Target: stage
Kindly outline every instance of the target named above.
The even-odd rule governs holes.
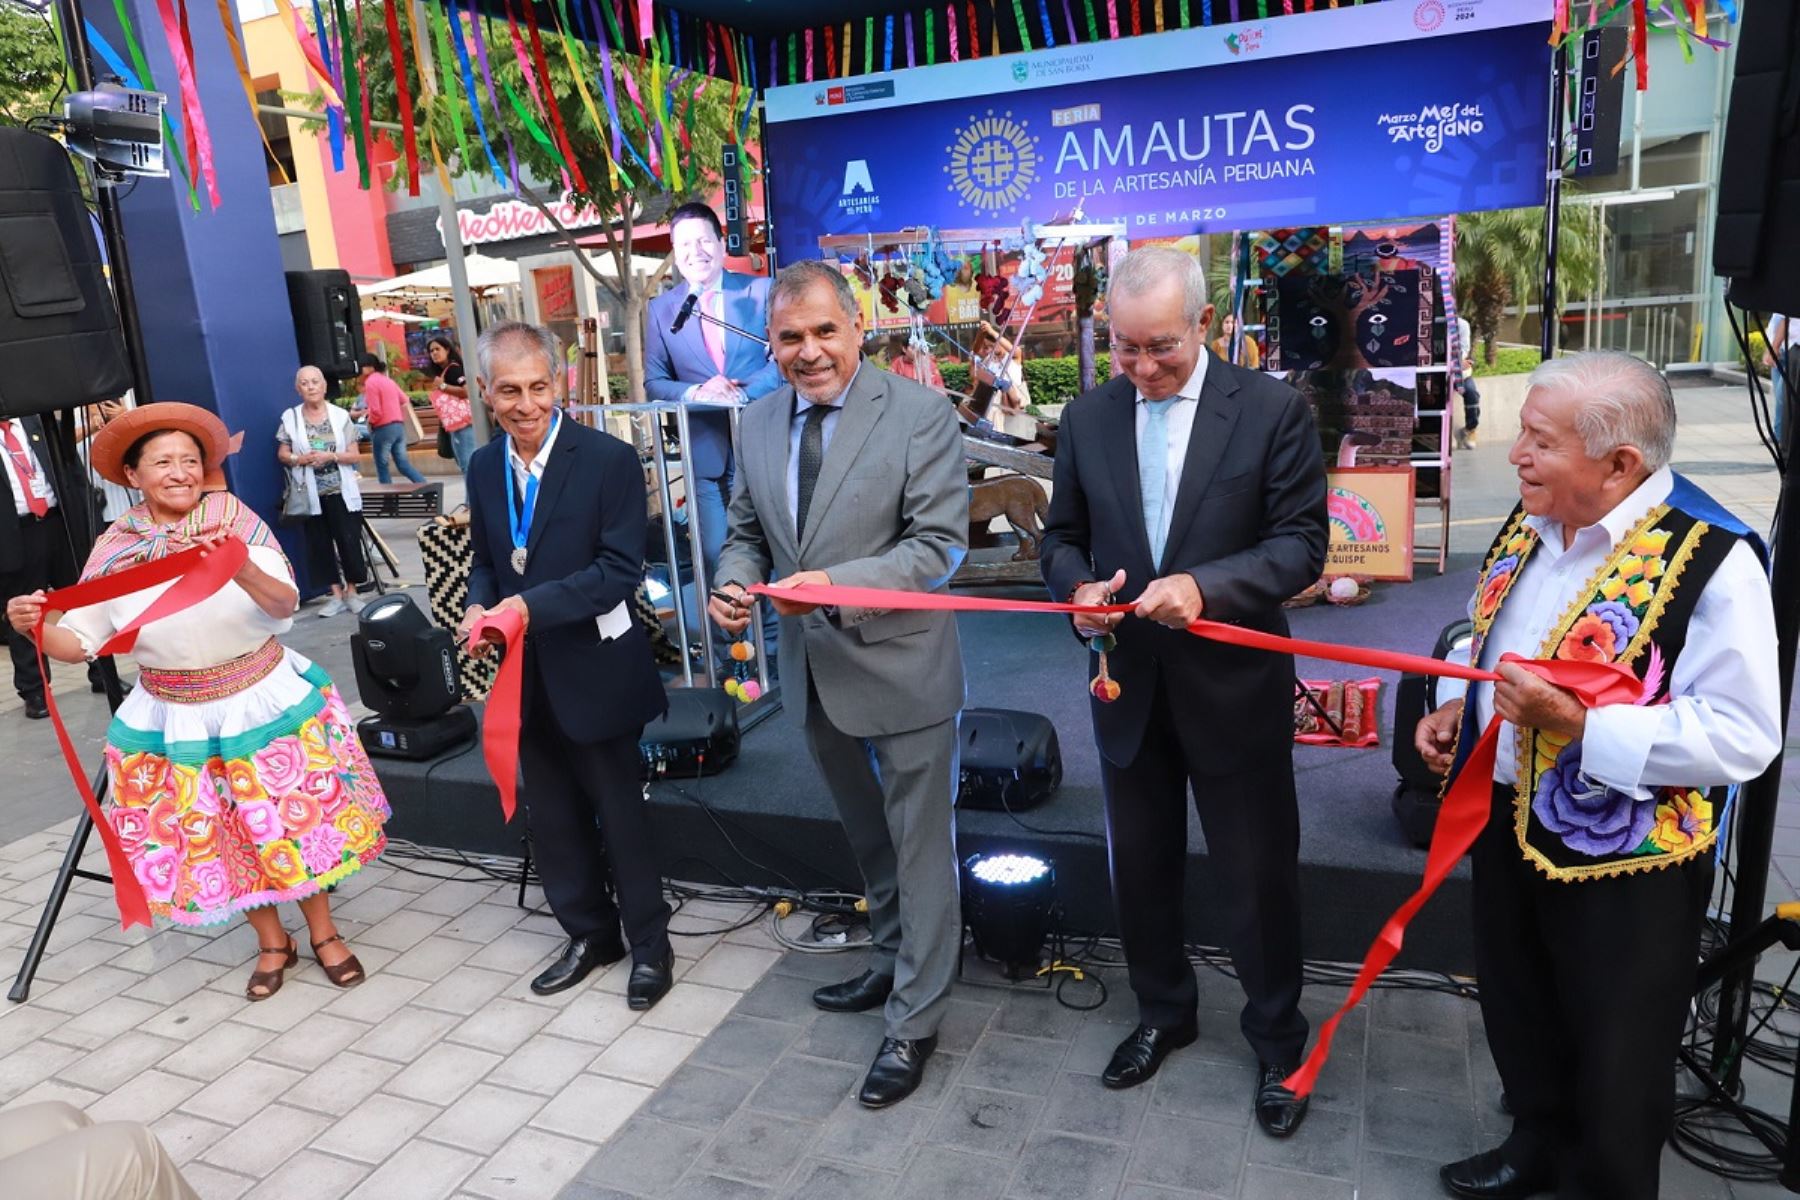
[[[1057,616],[963,614],[962,631],[969,706],[1042,712],[1056,725],[1065,763],[1063,785],[1049,801],[1019,818],[1030,830],[1003,812],[961,811],[957,819],[959,854],[1003,846],[1053,860],[1066,923],[1073,930],[1112,932],[1099,772],[1088,721],[1086,652]],[[860,890],[858,874],[827,794],[807,754],[799,727],[784,710],[745,734],[738,762],[718,777],[653,783],[650,800],[664,875],[687,880]],[[1295,766],[1301,813],[1301,871],[1307,955],[1319,959],[1359,961],[1385,918],[1414,890],[1425,856],[1405,841],[1389,808],[1397,777],[1390,760],[1396,676],[1383,675],[1381,745],[1364,749],[1295,746]],[[478,749],[470,746],[428,763],[374,760],[394,811],[388,834],[419,843],[493,854],[520,855],[524,818],[502,825],[497,797]],[[1378,585],[1367,604],[1348,608],[1318,605],[1290,613],[1296,636],[1427,654],[1440,627],[1464,614],[1474,562],[1465,555],[1445,576],[1423,576],[1417,583]],[[1468,929],[1469,881],[1465,863],[1411,925],[1399,965],[1466,973],[1473,969]],[[1218,944],[1205,845],[1196,818],[1189,823],[1188,930],[1193,941]],[[1300,674],[1316,678],[1367,677],[1355,668],[1301,660]]]

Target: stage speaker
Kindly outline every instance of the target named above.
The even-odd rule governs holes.
[[[639,744],[644,780],[693,778],[720,773],[734,762],[740,748],[740,732],[737,717],[737,702],[719,689],[684,688],[668,692],[669,712],[646,725]]]
[[[1613,175],[1619,168],[1620,132],[1625,90],[1625,72],[1612,69],[1628,57],[1627,28],[1622,24],[1588,30],[1582,37],[1578,104],[1575,119],[1576,151],[1572,177]]]
[[[66,149],[52,138],[25,129],[4,127],[0,129],[0,417],[15,418],[117,399],[133,386],[117,312],[90,217]]]
[[[286,282],[295,325],[297,350],[302,364],[318,367],[328,380],[337,381],[356,376],[365,347],[358,293],[347,272],[342,270],[287,271]]]
[[[1043,803],[1061,783],[1063,767],[1056,731],[1050,720],[1039,714],[1010,710],[974,708],[963,710],[960,723],[960,775],[956,805],[967,809],[1024,811]]]
[[[1429,769],[1414,745],[1414,732],[1419,721],[1440,705],[1437,696],[1438,677],[1405,673],[1398,684],[1392,745],[1392,762],[1400,778],[1392,798],[1392,810],[1406,838],[1421,849],[1430,843],[1441,802],[1439,789],[1443,779]],[[1452,650],[1468,643],[1473,625],[1466,619],[1457,619],[1441,629],[1432,656],[1444,661]]]
[[[730,256],[741,256],[749,253],[742,171],[742,151],[738,146],[727,143],[722,150],[722,162],[721,185],[723,197],[723,219],[726,254]]]

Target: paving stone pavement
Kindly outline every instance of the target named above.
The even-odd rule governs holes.
[[[0,1107],[60,1097],[101,1118],[148,1122],[205,1200],[355,1197],[508,1200],[739,1197],[1096,1197],[1155,1200],[1196,1197],[1408,1199],[1437,1196],[1437,1163],[1498,1140],[1506,1127],[1475,1004],[1438,993],[1384,990],[1345,1023],[1307,1123],[1293,1140],[1275,1143],[1253,1128],[1250,1055],[1236,1031],[1236,983],[1203,969],[1201,1041],[1171,1058],[1153,1084],[1122,1094],[1102,1090],[1096,1077],[1133,1017],[1120,972],[1102,972],[1113,992],[1097,1012],[1073,1012],[1039,990],[972,978],[958,986],[922,1093],[883,1113],[863,1112],[851,1096],[881,1033],[874,1018],[816,1013],[810,989],[860,969],[858,954],[787,955],[761,924],[718,935],[746,914],[738,905],[691,904],[677,919],[677,988],[642,1017],[624,1008],[624,972],[616,967],[555,998],[534,997],[525,984],[561,945],[553,920],[515,907],[511,884],[388,857],[339,888],[339,923],[372,975],[360,988],[336,991],[308,956],[274,1000],[252,1006],[241,998],[255,943],[242,922],[214,931],[118,930],[104,887],[76,884],[28,1004],[0,1006]],[[37,724],[23,721],[11,696],[0,698],[0,750],[9,774],[0,816],[0,972],[10,981],[68,841],[72,798]],[[1730,389],[1682,389],[1678,463],[1759,528],[1771,516],[1776,483]],[[1454,550],[1479,552],[1514,495],[1503,430],[1485,428],[1480,450],[1458,454]],[[1667,1154],[1663,1195],[1681,1200],[1757,1200],[1786,1194],[1769,1185],[1729,1185]],[[349,621],[313,621],[306,610],[289,641],[347,680]],[[1782,810],[1770,902],[1792,898],[1800,881],[1800,804]],[[96,741],[105,721],[99,700],[71,688],[68,705],[78,740]],[[1748,1076],[1750,1102],[1785,1113],[1789,1083],[1755,1067]],[[383,527],[414,582],[418,550],[402,524]],[[1310,987],[1304,1004],[1316,1025],[1342,991]],[[1772,955],[1761,974],[1780,980],[1795,956]]]

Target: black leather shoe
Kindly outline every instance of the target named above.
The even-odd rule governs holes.
[[[1551,1190],[1554,1185],[1554,1174],[1546,1163],[1514,1161],[1502,1147],[1487,1151],[1440,1168],[1440,1180],[1450,1194],[1470,1200],[1523,1200]]]
[[[885,1038],[858,1094],[859,1104],[872,1109],[883,1108],[899,1102],[915,1091],[923,1077],[925,1064],[935,1049],[938,1038],[934,1035],[923,1039],[909,1040],[890,1037]]]
[[[1254,1111],[1259,1125],[1270,1136],[1280,1138],[1291,1136],[1301,1125],[1309,1106],[1309,1097],[1298,1097],[1282,1084],[1295,1068],[1283,1067],[1264,1062],[1259,1067],[1259,1082],[1254,1098]]]
[[[813,1001],[818,1008],[832,1012],[862,1012],[872,1010],[883,1005],[893,989],[894,980],[892,976],[870,970],[855,978],[816,989],[813,994]]]
[[[531,982],[530,987],[535,994],[548,995],[563,991],[578,984],[596,967],[610,964],[623,958],[626,952],[622,939],[616,932],[610,936],[599,934],[570,940],[559,958]]]
[[[42,697],[26,697],[24,701],[24,711],[26,718],[34,720],[47,719],[49,712],[46,702]]]
[[[1153,1077],[1165,1057],[1174,1050],[1192,1044],[1198,1037],[1197,1022],[1190,1021],[1184,1025],[1166,1030],[1140,1024],[1115,1050],[1102,1076],[1102,1084],[1109,1089],[1122,1089],[1137,1086]]]
[[[634,965],[629,977],[627,989],[628,1008],[637,1011],[649,1010],[671,989],[673,980],[673,958],[672,953],[658,962],[641,962]]]

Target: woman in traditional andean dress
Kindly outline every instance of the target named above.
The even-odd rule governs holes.
[[[274,905],[297,900],[319,962],[330,981],[343,988],[362,981],[364,970],[336,931],[326,891],[381,853],[388,806],[336,688],[319,667],[275,640],[290,628],[298,597],[290,567],[265,524],[225,490],[220,465],[232,446],[218,417],[190,404],[156,403],[124,413],[95,435],[90,449],[93,466],[104,478],[141,490],[145,500],[111,524],[98,541],[82,575],[87,580],[235,536],[249,546],[249,558],[230,583],[202,602],[142,627],[133,652],[140,669],[139,684],[117,712],[106,736],[112,803],[107,814],[155,913],[181,925],[211,926],[242,910],[258,933],[259,959],[245,991],[251,1001],[272,996],[299,955]],[[119,599],[67,612],[44,628],[44,651],[63,662],[86,660],[170,585],[156,585]],[[43,609],[43,592],[11,599],[6,614],[15,629],[29,633]]]

